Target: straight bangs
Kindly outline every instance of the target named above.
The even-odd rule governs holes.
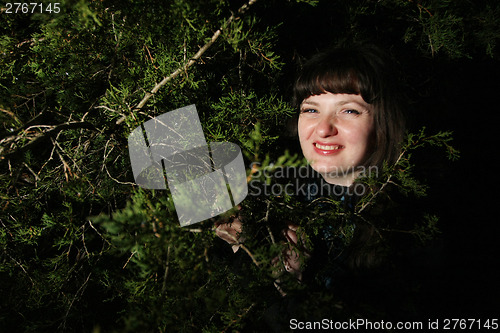
[[[347,54],[336,54],[327,56],[323,55],[312,58],[303,68],[294,86],[294,95],[293,102],[295,107],[299,108],[304,99],[310,96],[317,95],[329,92],[335,94],[359,94],[367,104],[373,104],[377,97],[376,75],[371,75],[369,67],[360,59],[353,58]]]

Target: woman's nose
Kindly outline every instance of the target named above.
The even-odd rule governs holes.
[[[319,120],[317,124],[316,129],[317,134],[321,137],[327,137],[332,136],[337,134],[338,132],[336,124],[336,120],[332,117],[324,117]]]

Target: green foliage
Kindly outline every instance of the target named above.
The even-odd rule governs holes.
[[[407,221],[408,217],[403,218],[401,222],[395,223],[389,219],[393,198],[395,192],[413,200],[427,196],[428,186],[420,182],[414,175],[415,164],[412,157],[415,152],[431,147],[439,147],[445,150],[449,160],[457,160],[459,156],[459,151],[449,144],[453,140],[451,132],[439,132],[429,136],[423,128],[416,133],[407,133],[406,139],[401,148],[401,154],[394,165],[384,165],[382,172],[377,172],[359,180],[371,189],[357,204],[354,213],[365,220],[364,211],[373,208],[375,216],[369,214],[370,223],[383,230],[409,233],[414,235],[423,242],[433,239],[439,232],[437,224],[439,217],[428,213],[420,214],[413,226]],[[406,215],[400,209],[406,209],[403,205],[394,213],[400,216]],[[377,207],[378,203],[383,209]]]
[[[16,332],[92,331],[97,332],[175,332],[267,331],[277,316],[273,310],[284,301],[280,291],[303,300],[300,313],[348,318],[359,315],[358,311],[342,307],[342,300],[323,290],[308,290],[289,274],[280,275],[280,289],[274,285],[283,266],[271,262],[288,248],[280,233],[290,220],[296,222],[303,247],[293,249],[301,253],[312,246],[312,239],[327,224],[332,223],[347,244],[353,235],[346,222],[352,217],[337,201],[324,199],[307,206],[292,195],[250,196],[242,204],[241,216],[246,222],[244,232],[247,240],[235,255],[213,232],[214,219],[180,229],[169,192],[141,190],[135,185],[127,152],[127,137],[133,129],[152,117],[189,104],[196,104],[207,140],[236,142],[242,148],[249,170],[249,178],[273,187],[282,168],[306,166],[285,134],[294,110],[289,105],[292,77],[302,58],[322,43],[330,44],[345,38],[360,39],[381,38],[422,57],[432,56],[456,59],[479,56],[496,57],[499,34],[498,3],[482,5],[459,1],[330,1],[326,0],[256,1],[242,15],[233,1],[67,0],[60,0],[61,14],[5,14],[0,15],[0,239],[0,331]],[[362,180],[374,190],[358,204],[355,218],[373,219],[381,233],[406,233],[426,242],[438,233],[435,212],[425,212],[410,223],[385,224],[382,213],[398,215],[392,208],[388,188],[412,198],[426,195],[427,186],[416,179],[413,153],[425,146],[442,146],[451,159],[458,156],[448,131],[430,135],[423,131],[409,134],[398,164],[384,168],[381,177]],[[298,15],[327,7],[346,19],[325,35],[295,20]],[[183,68],[221,26],[221,35],[190,68]],[[152,95],[143,107],[137,106],[147,93],[178,69],[183,70]],[[306,33],[307,52],[293,45],[303,41],[293,33],[298,25]],[[319,212],[318,204],[329,207],[329,212]],[[220,218],[230,219],[234,211]]]

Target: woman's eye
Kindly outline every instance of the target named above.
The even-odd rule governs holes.
[[[315,113],[318,111],[314,109],[303,109],[299,112],[304,113]]]
[[[360,112],[356,110],[352,109],[348,109],[348,110],[343,111],[344,113],[358,115],[360,114]]]

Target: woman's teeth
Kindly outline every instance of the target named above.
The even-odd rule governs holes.
[[[316,143],[315,145],[318,149],[325,150],[335,150],[339,149],[344,148],[343,146],[339,145],[321,145]]]

